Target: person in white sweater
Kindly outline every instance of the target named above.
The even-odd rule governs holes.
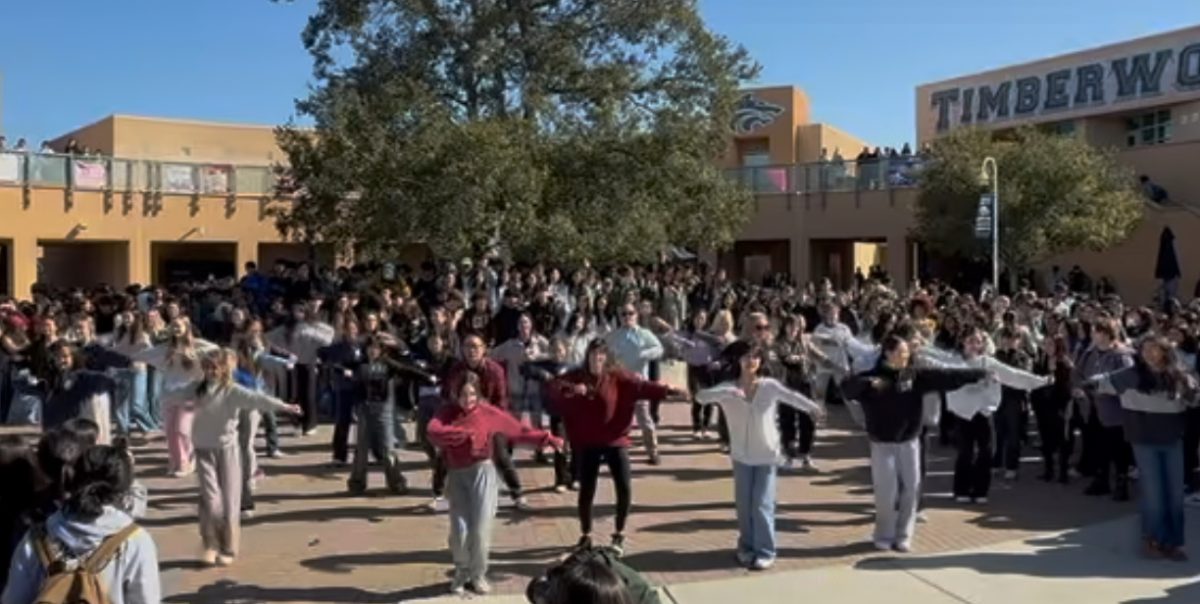
[[[1049,378],[1032,374],[1010,366],[988,355],[985,334],[976,327],[966,331],[962,344],[961,367],[987,370],[990,379],[964,386],[947,394],[947,410],[959,419],[956,431],[958,445],[953,484],[954,499],[960,503],[987,503],[990,488],[993,453],[993,416],[1002,402],[1002,387],[1030,391],[1048,385]]]
[[[295,388],[293,389],[294,399],[302,407],[301,430],[306,437],[316,433],[318,424],[317,368],[318,360],[318,350],[331,344],[335,336],[334,327],[320,321],[304,304],[298,303],[292,307],[292,314],[286,324],[273,330],[266,335],[267,342],[274,348],[295,358],[294,369]]]
[[[195,416],[192,433],[197,461],[197,475],[200,489],[199,520],[204,549],[202,562],[207,565],[231,566],[238,553],[240,536],[240,501],[243,487],[238,434],[239,415],[242,410],[275,411],[298,415],[303,411],[298,405],[288,404],[274,397],[245,388],[235,383],[233,377],[238,357],[233,350],[220,348],[204,356],[201,362],[203,379],[184,389],[177,390],[164,398],[164,405],[171,406],[181,401],[193,401]]]
[[[739,529],[736,556],[739,563],[753,570],[764,570],[772,566],[776,557],[774,518],[777,468],[784,458],[777,422],[778,405],[783,404],[820,419],[824,414],[823,406],[785,387],[779,381],[758,376],[767,353],[765,348],[739,340],[726,351],[730,357],[739,359],[734,380],[698,392],[695,399],[703,405],[719,405],[728,422],[734,471],[735,499]]]

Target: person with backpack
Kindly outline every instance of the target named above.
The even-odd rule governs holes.
[[[532,604],[661,604],[661,600],[653,585],[637,571],[619,561],[610,548],[584,548],[574,552],[562,562],[548,570],[545,575],[534,579],[526,588],[526,600]]]
[[[68,603],[107,604],[156,604],[162,600],[156,546],[151,536],[117,507],[132,485],[133,468],[126,454],[114,447],[101,445],[90,448],[76,461],[68,486],[68,497],[62,510],[30,529],[16,550],[10,569],[9,580],[0,598],[0,604]]]

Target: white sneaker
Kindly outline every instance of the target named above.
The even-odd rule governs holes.
[[[764,571],[770,569],[774,563],[774,559],[755,559],[750,566],[750,569],[756,571]]]
[[[811,456],[804,456],[801,461],[801,470],[806,472],[813,473],[819,473],[819,469],[814,463]]]
[[[880,551],[891,551],[893,548],[893,544],[889,542],[878,540],[874,540],[873,544],[876,549]]]
[[[558,494],[562,494],[566,493],[568,489],[566,485],[559,484],[554,487],[554,491]]]
[[[989,500],[989,498],[987,497],[978,497],[973,500],[973,503],[980,504],[987,504]]]
[[[479,578],[471,581],[469,586],[471,591],[478,595],[488,595],[492,590],[490,583],[484,578]]]
[[[518,510],[523,511],[527,511],[532,510],[532,505],[528,502],[527,497],[521,496],[513,499],[513,507]]]
[[[894,551],[901,553],[909,553],[912,551],[912,547],[911,542],[907,541],[902,541],[894,544]]]
[[[956,496],[954,499],[956,503],[965,504],[971,503],[971,498],[964,496]]]
[[[1014,470],[1006,470],[1004,473],[1004,479],[1008,481],[1015,481],[1017,478],[1017,472]]]
[[[929,518],[925,511],[918,511],[916,515],[916,522],[921,524],[925,524],[929,522]]]
[[[450,593],[457,596],[464,596],[466,593],[466,588],[468,581],[465,574],[461,574],[456,572],[450,584]]]
[[[449,505],[445,497],[438,496],[429,502],[426,507],[430,511],[436,513],[446,513],[449,509]]]

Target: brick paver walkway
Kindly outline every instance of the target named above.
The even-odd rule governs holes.
[[[150,516],[144,522],[158,541],[166,602],[350,602],[389,603],[442,594],[447,584],[446,518],[422,511],[428,497],[429,473],[419,452],[405,451],[404,468],[414,489],[410,497],[383,496],[381,473],[372,473],[372,496],[352,499],[345,494],[346,471],[328,468],[328,427],[310,439],[285,438],[285,450],[295,455],[284,460],[262,460],[269,478],[259,484],[258,515],[244,524],[242,556],[232,569],[203,569],[197,561],[200,548],[195,519],[197,497],[193,479],[164,479],[165,453],[158,442],[139,451],[139,472],[151,492]],[[664,405],[663,466],[649,467],[635,448],[634,509],[630,524],[627,562],[657,581],[671,584],[745,574],[732,561],[735,530],[730,463],[713,441],[694,442],[687,430],[687,405]],[[849,563],[872,552],[867,541],[873,517],[864,436],[851,430],[844,411],[837,408],[819,432],[816,454],[823,473],[811,476],[785,471],[780,477],[778,521],[780,556],[777,568],[794,569]],[[1096,522],[1130,512],[1130,506],[1081,496],[1082,485],[1046,485],[1035,481],[1033,464],[1015,487],[998,485],[988,506],[964,509],[948,500],[951,450],[933,450],[926,498],[930,522],[918,526],[917,551],[940,552],[981,546]],[[495,528],[492,577],[498,592],[521,592],[527,581],[578,539],[573,492],[561,496],[550,491],[551,470],[531,463],[529,452],[519,452],[519,468],[536,510],[525,514],[502,508]],[[610,533],[612,490],[602,475],[597,536]]]

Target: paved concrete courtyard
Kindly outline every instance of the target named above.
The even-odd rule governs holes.
[[[139,451],[139,472],[151,492],[150,515],[144,522],[158,541],[167,602],[401,602],[442,596],[447,588],[446,517],[426,512],[429,478],[422,454],[406,450],[403,463],[413,489],[409,497],[384,496],[381,474],[372,474],[372,496],[351,499],[345,492],[346,470],[329,468],[329,428],[310,438],[284,438],[289,459],[262,461],[269,478],[258,484],[258,516],[244,523],[242,556],[232,569],[205,569],[197,562],[200,547],[195,520],[197,495],[193,479],[164,479],[165,453],[157,441]],[[822,577],[854,586],[881,576],[869,561],[879,559],[866,541],[873,518],[864,440],[838,408],[819,432],[816,453],[822,472],[814,476],[785,471],[780,478],[778,521],[780,560],[773,571],[752,577],[734,565],[731,550],[735,537],[730,464],[713,441],[694,442],[687,425],[687,405],[664,405],[663,465],[651,468],[635,448],[634,504],[626,561],[675,594],[746,577],[750,585],[776,585],[793,577]],[[889,564],[922,568],[937,559],[963,569],[996,564],[996,557],[972,558],[959,552],[1040,538],[1132,514],[1134,506],[1081,495],[1082,484],[1044,484],[1035,480],[1036,466],[1028,465],[1017,485],[998,485],[988,506],[963,508],[949,501],[950,450],[933,448],[926,500],[930,522],[918,527],[917,557]],[[519,594],[527,582],[578,540],[574,494],[553,494],[551,469],[533,463],[529,452],[518,452],[519,468],[535,510],[525,513],[502,508],[495,530],[492,575],[498,594]],[[610,533],[612,491],[602,478],[597,536]],[[1030,558],[1017,566],[1031,572],[1065,554]],[[798,595],[820,586],[802,580],[792,587]],[[1132,528],[1127,536],[1111,547],[1132,544]],[[823,572],[793,574],[813,568]]]

